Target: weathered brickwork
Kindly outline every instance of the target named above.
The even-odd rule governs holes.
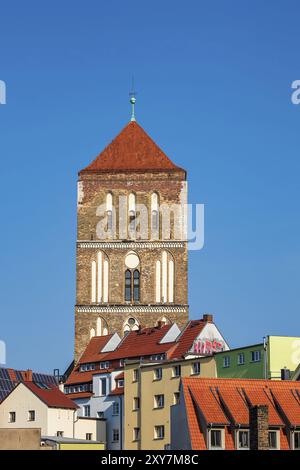
[[[164,317],[171,322],[176,322],[181,328],[188,320],[188,270],[187,243],[182,239],[177,243],[175,228],[182,225],[183,221],[175,214],[171,219],[171,231],[169,239],[162,239],[161,218],[158,239],[151,239],[150,233],[151,221],[151,196],[154,191],[158,194],[160,207],[163,203],[169,206],[186,202],[187,185],[185,172],[179,168],[175,171],[113,171],[102,172],[92,174],[83,172],[79,174],[78,190],[77,263],[76,299],[75,316],[75,359],[78,359],[89,340],[92,327],[96,332],[97,319],[101,318],[108,325],[108,333],[118,332],[122,337],[124,324],[128,318],[134,317],[143,328],[153,326]],[[136,204],[144,204],[148,209],[148,221],[149,231],[146,238],[141,238],[137,227],[136,237],[131,238],[129,233],[124,239],[119,240],[119,195],[128,198],[129,193],[135,193]],[[161,260],[163,250],[168,252],[174,261],[174,293],[173,302],[156,303],[156,261]],[[131,239],[135,244],[134,252],[139,256],[140,288],[140,300],[133,303],[125,301],[125,257],[131,249],[127,246]],[[92,301],[91,265],[93,261],[97,261],[97,255],[101,249],[109,263],[108,278],[108,301],[100,304]],[[112,239],[109,233],[105,239],[99,239],[97,228],[100,218],[97,214],[97,208],[106,202],[108,192],[112,194],[116,225],[117,238]],[[124,307],[122,311],[116,311],[117,306]],[[103,306],[101,313],[94,310]],[[135,306],[140,307],[138,311],[133,310]],[[110,247],[108,242],[115,242]]]

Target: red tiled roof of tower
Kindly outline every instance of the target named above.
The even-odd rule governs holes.
[[[192,320],[191,322],[190,320],[180,336],[177,338],[175,347],[170,352],[168,359],[176,359],[180,358],[186,354],[191,348],[195,339],[196,339],[201,332],[205,326],[207,322],[202,320]]]
[[[49,385],[47,389],[41,388],[33,382],[21,382],[29,389],[48,406],[57,408],[76,409],[78,408],[77,404],[67,397],[64,393],[60,391],[58,387],[53,386]]]
[[[109,172],[140,172],[151,171],[155,172],[162,171],[184,173],[185,179],[186,172],[172,162],[143,129],[140,125],[133,121],[124,127],[118,135],[94,160],[91,164],[79,172],[80,176],[82,174]]]

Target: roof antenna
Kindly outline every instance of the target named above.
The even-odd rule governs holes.
[[[132,106],[131,115],[131,122],[135,122],[136,121],[135,116],[135,109],[136,97],[137,93],[135,92],[134,81],[134,75],[132,78],[132,89],[130,93],[129,94],[130,98],[130,102]]]

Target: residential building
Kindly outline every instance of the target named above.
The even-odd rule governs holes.
[[[77,416],[78,405],[69,398],[54,385],[41,383],[35,383],[31,381],[24,381],[16,385],[0,404],[0,428],[9,430],[13,429],[17,430],[24,429],[39,429],[43,440],[47,437],[53,437],[68,438],[105,443],[105,421],[100,419],[88,419]]]
[[[179,403],[171,407],[171,450],[248,450],[252,444],[252,449],[286,450],[291,449],[300,450],[300,383],[291,381],[244,379],[183,378],[181,382]],[[256,441],[260,433],[262,442]],[[256,420],[256,427],[252,425]]]
[[[124,401],[125,416],[124,420],[125,446],[125,450],[159,450],[168,449],[170,445],[170,409],[179,399],[179,388],[181,377],[199,376],[208,377],[216,377],[216,368],[214,356],[196,357],[188,359],[184,358],[165,361],[153,361],[147,362],[139,361],[126,363],[125,370],[125,378]]]
[[[236,348],[229,351],[216,353],[215,355],[218,377],[225,378],[235,378],[280,379],[282,378],[289,379],[297,367],[300,361],[300,337],[276,336],[267,336],[263,342],[244,347]],[[285,375],[282,377],[282,370],[286,370]]]
[[[175,323],[182,329],[188,318],[187,279],[188,272],[187,263],[188,258],[184,211],[187,195],[186,171],[174,164],[154,142],[136,121],[132,120],[108,146],[85,168],[79,172],[77,216],[77,271],[75,318],[75,362],[77,362],[92,336],[99,336],[117,332],[121,337],[126,332],[143,327],[152,327],[160,322]]]
[[[212,315],[204,315],[202,319],[188,322],[182,330],[175,324],[160,324],[156,327],[139,329],[129,332],[121,340],[117,333],[105,336],[93,337],[64,385],[64,392],[79,405],[78,416],[104,417],[107,421],[107,448],[115,450],[124,448],[125,443],[124,420],[124,365],[129,361],[160,361],[180,359],[190,359],[212,354],[215,350],[228,349],[228,345],[214,323]]]
[[[36,383],[40,383],[52,385],[58,385],[58,376],[43,373],[33,372],[30,370],[22,371],[24,370],[17,370],[9,368],[0,367],[0,402],[8,395],[19,382],[28,381],[32,381]]]

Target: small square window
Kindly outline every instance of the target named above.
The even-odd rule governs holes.
[[[199,375],[200,373],[200,362],[196,362],[192,364],[192,375]]]
[[[140,398],[138,397],[134,397],[133,402],[133,410],[136,411],[140,409]]]
[[[261,359],[261,351],[259,350],[255,350],[257,351],[252,351],[251,354],[251,358],[252,362],[259,362]]]
[[[173,367],[173,378],[177,378],[181,376],[181,366],[179,365],[177,365]]]
[[[277,431],[269,431],[269,449],[273,449],[273,450],[278,448],[278,440]]]
[[[164,439],[165,432],[164,431],[164,427],[163,425],[159,425],[154,427],[154,438],[157,439]]]
[[[119,442],[119,429],[113,429],[112,434],[112,441],[115,442]]]
[[[62,431],[57,431],[56,435],[58,436],[56,437],[63,437],[64,436],[64,432]]]
[[[230,357],[228,356],[224,356],[223,361],[223,367],[226,368],[230,367]]]
[[[12,411],[13,412],[9,412],[9,422],[11,423],[15,423],[16,421],[16,412]]]
[[[218,429],[219,430],[213,429],[210,432],[210,448],[213,449],[221,449],[222,447],[222,430]]]
[[[133,429],[133,440],[135,441],[139,441],[140,439],[140,429],[141,428],[137,427]]]
[[[158,394],[160,395],[155,395],[154,398],[154,407],[155,409],[159,409],[164,407],[164,395],[162,394]]]
[[[238,356],[238,365],[244,365],[245,363],[245,354],[243,353],[239,353]]]
[[[35,421],[35,410],[29,410],[28,413],[28,421]]]
[[[162,368],[158,368],[154,369],[154,380],[161,380],[162,378]]]
[[[249,431],[245,430],[240,430],[238,433],[238,448],[241,449],[249,449]]]
[[[86,433],[86,440],[91,441],[92,439],[92,433]]]

